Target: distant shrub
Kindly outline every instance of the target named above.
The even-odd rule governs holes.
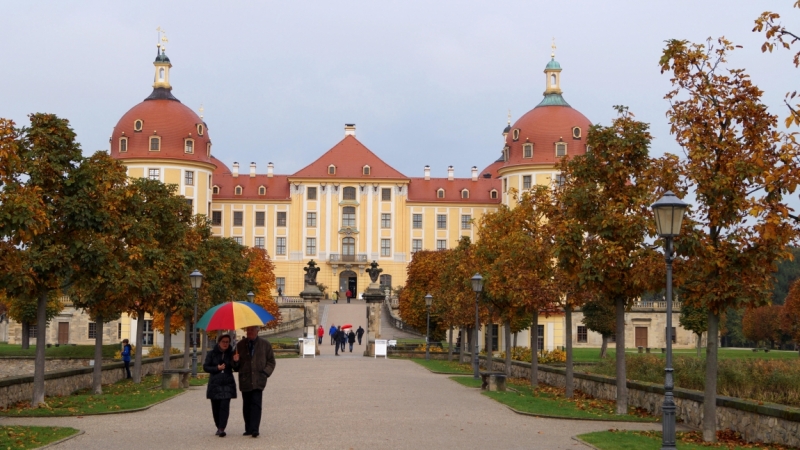
[[[566,361],[566,353],[561,350],[546,351],[546,350],[539,353],[538,362],[542,364],[547,364]],[[531,361],[531,349],[528,347],[511,347],[511,359],[516,361],[529,362]],[[505,352],[500,352],[498,358],[501,359],[505,359]]]
[[[157,345],[153,345],[150,349],[147,356],[152,358],[156,357],[160,357],[164,355],[164,349]],[[170,353],[174,355],[175,354],[181,354],[183,350],[176,348],[172,347]]]

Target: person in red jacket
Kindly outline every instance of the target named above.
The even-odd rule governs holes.
[[[320,324],[317,331],[318,339],[318,344],[321,345],[324,334],[324,330],[322,326]]]
[[[352,294],[351,290],[348,289],[346,292],[347,303],[350,303],[350,300],[352,296]]]

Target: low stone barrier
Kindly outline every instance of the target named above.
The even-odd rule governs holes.
[[[304,324],[304,318],[300,316],[300,318],[285,322],[283,322],[276,327],[259,332],[259,336],[270,336],[297,329],[302,328]]]
[[[34,371],[35,361],[35,357],[31,356],[2,356],[0,359],[0,379],[8,377],[13,377],[25,374],[32,374]],[[90,367],[90,363],[91,359],[83,358],[61,358],[47,357],[45,360],[45,372],[84,367]],[[112,359],[103,359],[104,363],[111,363]]]
[[[800,409],[774,404],[759,404],[758,402],[723,396],[717,396],[717,429],[729,429],[739,432],[746,441],[772,443],[795,447],[800,447]],[[702,427],[703,411],[703,392],[679,388],[674,388],[677,419],[686,425],[698,429]],[[645,409],[653,415],[660,416],[664,395],[664,386],[634,381],[627,381],[629,406]],[[575,371],[574,376],[574,388],[595,398],[609,400],[616,400],[616,378]],[[538,381],[544,384],[560,387],[565,387],[565,368],[555,367],[539,364]],[[511,376],[519,378],[530,378],[530,363],[512,361]],[[492,370],[505,371],[505,362],[494,359]]]
[[[66,396],[78,390],[91,387],[92,381],[93,367],[77,368],[45,372],[45,396]],[[21,376],[11,377],[0,379],[0,408],[5,408],[21,401],[29,401],[33,394],[33,374]],[[125,377],[124,362],[115,362],[102,365],[102,384],[108,384],[115,383]],[[164,365],[162,357],[142,359],[142,376],[162,373]],[[183,355],[171,355],[170,368],[183,367]],[[133,362],[130,369],[133,370]]]

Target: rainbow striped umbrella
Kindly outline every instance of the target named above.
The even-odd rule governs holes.
[[[206,312],[200,319],[197,324],[196,328],[206,330],[231,330],[245,328],[251,326],[262,326],[276,318],[260,306],[251,302],[243,301],[237,302],[227,302],[213,307]]]

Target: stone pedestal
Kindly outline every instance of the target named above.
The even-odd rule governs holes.
[[[366,312],[367,320],[367,328],[365,337],[367,342],[366,350],[364,355],[372,357],[375,355],[375,339],[381,339],[381,320],[382,304],[385,298],[385,293],[381,291],[380,286],[376,283],[371,283],[363,295],[363,297],[367,304]]]
[[[303,337],[307,337],[309,328],[313,329],[313,335],[316,339],[316,330],[320,324],[319,311],[319,303],[323,296],[323,295],[316,285],[307,285],[300,295],[304,302],[304,320]],[[316,346],[315,354],[320,355],[319,346]]]

